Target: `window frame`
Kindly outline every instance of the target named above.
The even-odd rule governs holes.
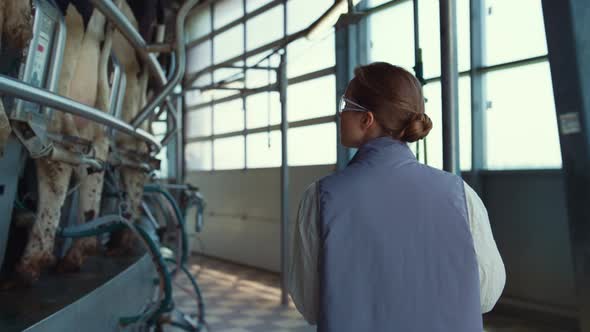
[[[472,118],[471,129],[472,160],[471,171],[485,171],[492,170],[486,164],[486,155],[480,152],[485,150],[485,140],[483,131],[486,127],[485,117],[480,115],[486,104],[484,77],[486,73],[539,63],[548,62],[548,54],[541,55],[493,65],[486,65],[483,61],[485,41],[480,38],[480,42],[474,43],[474,32],[485,38],[485,0],[472,0],[469,8],[470,14],[470,41],[469,45],[470,65],[468,69],[459,72],[460,77],[470,76],[471,80],[471,114]],[[244,38],[246,38],[248,27],[247,21],[277,6],[285,5],[286,0],[273,0],[252,11],[245,10],[247,6],[243,5],[244,15],[224,26],[214,29],[214,7],[209,12],[212,30],[208,34],[189,43],[190,47],[206,40],[211,40],[210,44],[213,50],[213,38],[218,35],[240,24],[244,26]],[[384,10],[390,10],[401,4],[411,0],[391,0],[372,7],[365,6],[363,10],[366,14],[363,20],[368,20],[374,14]],[[337,74],[334,66],[288,79],[289,84],[294,84],[326,75]],[[251,58],[277,46],[280,40],[266,44],[253,50],[246,51],[248,43],[244,40],[244,50],[239,59],[245,63]],[[224,102],[237,98],[243,98],[244,102],[249,92],[241,95],[238,94],[186,106],[187,112],[209,106],[210,107],[219,102]],[[229,135],[246,135],[270,129],[266,127],[247,129],[242,131],[203,137],[195,137],[187,138],[186,143],[195,141],[210,140]],[[337,119],[336,115],[312,120],[313,124],[333,121]],[[201,75],[210,74],[222,64],[212,65],[200,71]],[[289,127],[311,124],[308,120],[289,122]],[[441,76],[425,78],[426,84],[441,81]],[[253,89],[258,93],[262,92],[274,85],[273,84]],[[294,39],[302,36],[301,31],[287,36]],[[367,29],[361,39],[369,40],[369,29]],[[270,130],[276,129],[278,125],[271,125]],[[472,15],[478,10],[483,11],[478,15]],[[477,99],[482,101],[478,103],[473,101]],[[245,113],[248,109],[244,103]],[[237,57],[231,60],[236,62]]]
[[[288,8],[286,0],[273,0],[252,11],[247,10],[246,0],[242,0],[243,16],[215,29],[215,6],[210,4],[209,13],[210,29],[209,33],[188,43],[189,48],[197,46],[207,42],[210,46],[211,58],[209,65],[195,72],[200,75],[209,75],[211,82],[215,82],[213,73],[231,63],[242,61],[242,65],[250,62],[249,60],[262,53],[267,49],[272,49],[274,45],[284,40],[287,36],[282,35],[279,39],[251,49],[248,45],[248,21],[253,19],[272,10],[277,10],[276,7],[283,9],[283,15],[288,14],[283,6]],[[249,169],[248,160],[248,135],[280,130],[280,123],[257,128],[247,128],[248,118],[247,96],[266,92],[267,90],[276,91],[276,82],[269,85],[265,85],[251,89],[246,89],[233,93],[226,93],[216,98],[214,94],[210,99],[206,98],[191,105],[185,105],[185,113],[196,112],[205,108],[211,108],[211,135],[185,136],[185,145],[196,142],[208,142],[211,146],[211,169],[202,171],[216,171],[214,141],[221,139],[239,136],[244,136],[244,169]],[[233,101],[241,99],[244,116],[244,129],[220,134],[214,134],[215,122],[215,105]],[[241,25],[242,26],[243,38],[241,55],[216,63],[215,58],[215,38]],[[300,84],[336,74],[335,65],[306,73],[288,79],[288,85]],[[297,128],[305,126],[314,125],[337,121],[336,109],[332,115],[296,121],[292,121],[288,123],[289,128]],[[247,77],[249,70],[244,70],[244,82],[248,82]],[[293,35],[301,37],[303,30]],[[282,16],[283,23],[286,17]],[[276,62],[270,64],[276,65]]]

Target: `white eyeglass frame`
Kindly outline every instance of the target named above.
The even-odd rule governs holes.
[[[340,100],[340,103],[338,111],[341,114],[346,111],[363,112],[371,112],[371,110],[343,96],[342,96]]]

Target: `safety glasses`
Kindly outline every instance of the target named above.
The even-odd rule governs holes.
[[[343,112],[347,111],[362,112],[370,112],[370,110],[359,104],[343,96],[340,100],[339,111],[340,115]]]

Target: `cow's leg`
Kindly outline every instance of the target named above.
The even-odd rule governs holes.
[[[121,167],[120,170],[122,188],[126,192],[127,196],[128,209],[125,216],[134,222],[139,218],[144,184],[149,176],[142,171],[134,168],[125,167]],[[125,107],[123,116],[125,120],[130,121],[137,113],[143,100],[142,96],[144,87],[147,86],[147,76],[142,75],[139,79],[132,79],[128,81],[126,94],[124,102]],[[128,253],[133,247],[134,235],[131,230],[124,229],[113,237],[113,241],[109,245],[110,249],[108,254],[115,255],[120,255]],[[140,151],[137,140],[128,136],[120,136],[117,145],[125,150],[136,151]]]
[[[96,218],[99,216],[104,177],[104,171],[102,172],[94,173],[87,176],[81,181],[79,189],[80,196],[80,204],[79,206],[83,222],[87,222]],[[78,271],[83,264],[87,256],[96,254],[98,250],[98,241],[96,236],[75,239],[72,246],[60,263],[59,270],[63,272],[69,272]],[[105,160],[108,154],[108,141],[103,139],[94,144],[95,153],[96,159]]]
[[[148,178],[148,174],[133,168],[121,167],[120,172],[123,186],[127,194],[128,209],[123,216],[136,223],[140,215],[141,204],[143,193],[143,187]],[[126,228],[113,235],[109,244],[108,254],[114,256],[125,255],[132,251],[134,244],[135,234],[130,230]]]
[[[29,234],[27,245],[24,253],[17,267],[17,272],[25,282],[31,283],[38,279],[42,268],[45,266],[53,264],[54,260],[53,252],[55,234],[60,218],[61,208],[65,200],[73,168],[70,165],[45,158],[35,160],[38,180],[38,197],[39,197],[35,222]],[[81,17],[74,7],[69,5],[66,17],[67,36],[58,90],[60,94],[69,96],[70,85],[77,59],[77,55],[80,49],[83,36],[83,23]],[[71,115],[56,111],[48,125],[48,131],[56,133],[77,136],[77,130]]]
[[[74,76],[75,78],[92,73],[90,78],[85,87],[81,85],[76,89],[72,89],[73,95],[82,95],[86,89],[90,89],[95,98],[95,106],[104,112],[108,112],[110,89],[108,83],[108,63],[112,45],[112,33],[109,33],[101,50],[99,50],[99,45],[104,36],[105,19],[101,13],[95,10],[90,20],[83,44],[85,51],[80,54],[81,58]],[[82,222],[87,222],[99,216],[101,199],[103,186],[104,172],[97,172],[84,177],[81,181],[79,189],[80,197],[79,207],[81,214]],[[80,269],[87,255],[95,254],[99,248],[97,238],[93,236],[75,240],[58,268],[62,271],[76,271]],[[108,154],[108,139],[102,126],[77,118],[76,121],[81,137],[93,141],[94,155],[99,160],[106,161]],[[93,89],[92,80],[96,74],[97,86]],[[92,96],[85,95],[86,103],[91,103]]]
[[[123,121],[130,122],[139,111],[141,104],[141,85],[138,75],[140,71],[140,66],[133,49],[126,39],[117,30],[113,37],[113,50],[116,55],[125,69],[127,82],[122,111],[122,117]],[[126,217],[134,219],[137,215],[140,206],[136,202],[137,191],[139,181],[136,180],[132,174],[138,171],[124,167],[118,169],[122,179],[120,184],[123,190],[127,192],[128,198],[127,202],[129,206]],[[132,249],[134,235],[129,229],[123,230],[112,234],[108,246],[108,255],[120,255],[128,253]],[[132,150],[136,151],[136,141],[131,137],[124,135],[117,135],[116,146],[126,150]],[[121,10],[129,20],[133,26],[137,28],[137,22],[128,4],[124,1],[120,1],[119,6]]]
[[[148,174],[140,170],[132,168],[127,168],[125,167],[121,169],[121,175],[123,182],[125,188],[128,195],[129,207],[129,212],[133,220],[136,221],[138,220],[141,214],[141,205],[143,194],[143,188],[148,179]]]
[[[122,175],[124,186],[128,194],[130,211],[134,217],[135,222],[139,219],[141,213],[140,209],[143,196],[143,188],[148,179],[148,174],[140,170],[129,168],[122,168]],[[140,76],[138,83],[137,98],[138,106],[137,111],[147,103],[147,91],[149,76],[148,70],[143,70]],[[126,142],[128,148],[133,148],[133,150],[142,153],[147,153],[148,151],[146,144],[132,137],[130,140]],[[148,122],[144,121],[140,128],[146,131]]]
[[[99,63],[101,51],[100,50],[100,44],[104,37],[104,32],[105,18],[98,10],[94,10],[87,27],[82,43],[72,81],[69,92],[69,96],[73,99],[90,106],[95,106],[97,98],[98,83]],[[83,131],[87,128],[91,127],[91,123],[86,119],[78,116],[74,117],[79,130]],[[86,135],[81,133],[82,136],[90,136]]]
[[[130,211],[137,221],[140,215],[141,202],[143,195],[143,188],[148,179],[148,175],[144,172],[140,170],[129,168],[122,168],[122,175],[124,186],[128,194]],[[138,88],[136,91],[136,100],[137,106],[134,116],[138,113],[141,108],[145,105],[147,101],[146,97],[149,77],[149,73],[144,69],[141,74],[138,81]],[[142,153],[146,153],[148,152],[146,144],[134,138],[130,138],[130,140],[125,143],[128,150],[130,148],[134,151]],[[139,128],[146,130],[147,122],[146,120]]]
[[[44,158],[36,160],[36,167],[39,184],[39,197],[38,208],[35,222],[29,234],[28,242],[23,255],[16,269],[17,272],[26,283],[33,283],[38,279],[43,268],[54,264],[55,260],[53,253],[55,235],[60,219],[61,207],[65,199],[72,170],[71,166]]]

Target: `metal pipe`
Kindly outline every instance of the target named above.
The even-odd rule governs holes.
[[[176,133],[178,127],[177,114],[173,112],[169,112],[167,113],[170,118],[166,119],[169,121],[166,123],[170,124],[171,123],[173,127],[173,130],[169,131],[162,140],[161,142],[162,146],[164,146],[173,138],[175,133]]]
[[[112,1],[106,0],[90,0],[93,5],[111,22],[115,25],[115,26],[129,42],[134,48],[139,56],[147,65],[149,71],[156,80],[157,85],[164,88],[160,95],[164,95],[164,99],[171,92],[164,92],[168,83],[165,75],[155,55],[148,52],[146,43],[139,33],[117,6]],[[176,111],[172,104],[167,100],[165,101],[171,113]],[[138,128],[142,121],[133,123],[133,128]],[[159,100],[159,105],[160,104],[165,100]],[[148,105],[153,104],[153,99]],[[191,0],[192,3],[197,0]],[[143,119],[147,117],[147,115]]]
[[[419,19],[419,0],[413,0],[413,19],[414,41],[414,52],[415,66],[414,68],[416,76],[422,85],[426,84],[425,83],[423,72],[422,51],[420,47],[420,35],[419,26],[420,28]]]
[[[131,122],[132,126],[137,128],[144,120],[148,118],[155,108],[160,105],[166,100],[167,96],[171,94],[175,86],[179,84],[182,79],[185,72],[186,62],[186,48],[184,42],[185,23],[186,17],[191,8],[195,6],[199,0],[187,0],[180,9],[176,18],[176,66],[172,79],[163,86],[161,91],[149,102]],[[175,110],[175,109],[168,100],[167,103],[171,104],[168,106],[170,111]],[[100,0],[92,0],[96,2]]]
[[[371,15],[385,10],[388,9],[405,2],[410,0],[391,0],[389,1],[384,3],[368,9],[362,11],[363,14],[367,15]]]
[[[418,0],[413,0],[413,16],[414,38],[414,42],[415,60],[419,59],[420,58],[419,53],[420,44],[419,25],[419,4]]]
[[[458,75],[457,52],[456,13],[456,0],[440,0],[440,25],[441,47],[441,83],[443,139],[443,170],[460,175],[459,145],[458,116]]]
[[[214,16],[215,7],[214,3],[211,3],[209,11],[210,25],[210,31],[215,31],[215,14]],[[213,65],[215,57],[215,44],[212,39],[210,43],[210,49],[209,47],[210,55],[210,64]],[[211,112],[212,116],[210,116],[210,128],[215,128],[215,118],[214,116],[215,108],[213,104],[211,104]],[[215,148],[210,149],[211,170],[215,170]],[[215,77],[214,75],[214,71],[210,71],[210,82],[214,82]],[[194,81],[190,81],[188,85],[185,77],[184,87],[193,85]],[[212,102],[216,99],[214,95],[211,99]]]
[[[176,162],[176,182],[180,183],[184,181],[184,163],[185,159],[184,154],[184,141],[185,131],[184,125],[185,121],[184,102],[184,96],[177,96],[177,109],[181,111],[178,113],[177,124],[177,131],[175,149],[176,147],[176,152],[175,156]]]
[[[135,169],[143,172],[148,173],[152,170],[152,166],[146,162],[139,161],[133,160],[127,156],[119,155],[115,156],[111,154],[108,161],[111,166],[118,167],[123,167]]]
[[[242,66],[226,65],[228,66],[223,66],[220,68],[237,69],[242,69],[246,68],[248,70],[262,70],[266,71],[271,70],[275,70],[279,69],[277,67],[267,66]]]
[[[242,65],[243,65],[242,72],[243,87],[246,88],[248,84],[247,59],[245,54],[248,47],[248,38],[247,33],[248,29],[246,23],[242,32],[243,44],[242,52],[243,56]],[[245,144],[243,144],[244,157],[244,170],[247,170],[249,166],[248,163],[248,150],[247,137],[245,133],[243,135]],[[246,98],[242,92],[241,98],[242,106],[243,123],[246,124],[248,116],[247,118],[248,109],[247,105]],[[242,0],[243,17],[247,15],[247,0]],[[246,126],[243,127],[244,131],[246,130]],[[227,82],[223,85],[228,84]],[[228,81],[227,80],[222,81]]]
[[[265,5],[260,7],[244,16],[241,17],[223,26],[216,29],[212,28],[210,33],[189,42],[188,41],[187,47],[189,50],[208,40],[213,39],[214,37],[223,33],[259,15],[265,13],[274,8],[284,3],[284,0],[273,0]]]
[[[285,46],[283,54],[281,54],[279,68],[277,72],[277,77],[279,88],[279,96],[281,104],[281,138],[282,152],[281,175],[281,303],[284,307],[288,305],[288,293],[287,288],[288,280],[289,244],[289,176],[288,153],[288,130],[289,126],[287,110],[287,89],[288,85],[287,68],[287,50]],[[283,10],[284,17],[283,28],[283,37],[287,39],[287,7],[285,3]]]
[[[198,90],[202,92],[213,90],[217,90],[236,91],[254,91],[254,89],[239,88],[235,88],[219,86],[211,85],[213,86],[194,86],[186,89],[183,91],[191,91]]]
[[[156,43],[158,44],[153,44],[147,45],[146,50],[147,52],[152,53],[170,53],[174,51],[174,46],[170,44],[162,43]]]
[[[256,128],[229,132],[227,133],[204,136],[200,136],[186,139],[186,143],[190,143],[208,141],[220,139],[227,138],[238,135],[243,134],[249,135],[259,133],[265,133],[269,131],[275,131],[281,129],[280,124],[275,125],[271,125],[270,127],[260,127]],[[289,123],[289,128],[296,128],[303,127],[311,125],[327,123],[334,122],[338,120],[337,115],[330,115],[321,117],[303,120],[298,121]]]
[[[111,86],[111,93],[109,101],[109,109],[112,115],[116,116],[116,111],[119,95],[119,90],[122,76],[125,76],[121,70],[121,66],[119,62],[114,53],[111,53],[111,59],[113,67],[113,82]]]
[[[197,191],[199,190],[198,187],[195,187],[189,184],[168,183],[159,183],[158,185],[169,190],[193,190]]]
[[[121,74],[119,82],[118,89],[116,92],[116,102],[114,110],[113,116],[118,119],[121,119],[125,92],[126,90],[126,86],[127,82],[126,79],[126,75],[123,70],[121,70]],[[111,129],[109,129],[109,135],[111,138],[114,137],[114,131],[111,127]]]
[[[177,61],[175,56],[171,56],[170,59],[170,65],[169,71],[172,72],[168,74],[171,76],[167,77],[169,81],[173,76],[176,69],[176,61]]]
[[[110,22],[112,22],[115,26],[129,42],[133,47],[142,60],[146,63],[150,72],[156,79],[156,83],[160,86],[164,86],[167,81],[164,73],[155,55],[147,52],[147,44],[138,31],[131,23],[128,19],[116,5],[112,0],[89,0]]]
[[[76,153],[60,147],[54,145],[51,150],[50,159],[67,163],[74,166],[83,165],[87,165],[95,171],[104,171],[104,164],[100,161],[94,158],[89,157],[81,153]]]
[[[156,120],[160,118],[160,117],[166,110],[167,105],[163,105],[158,112],[154,115],[154,119],[156,119]]]
[[[304,29],[290,35],[283,39],[279,39],[246,52],[246,57],[250,57],[255,56],[264,52],[274,49],[274,52],[279,49],[284,49],[290,43],[296,40],[305,36],[309,30],[309,27]],[[243,55],[241,54],[217,64],[212,65],[208,67],[204,68],[199,71],[192,73],[188,73],[187,77],[185,80],[187,86],[191,85],[201,76],[207,73],[211,73],[216,70],[232,64],[238,61],[242,61]],[[211,43],[212,47],[214,47],[214,43]]]
[[[336,68],[333,66],[305,74],[288,79],[288,84],[293,85],[297,84],[314,79],[330,75],[336,73]],[[196,110],[205,107],[210,107],[216,104],[222,103],[234,100],[240,98],[240,94],[236,93],[227,97],[219,98],[212,101],[209,101],[193,105],[194,106],[187,107],[187,111]],[[278,84],[274,82],[273,84],[247,90],[243,92],[246,96],[269,91],[278,91]],[[183,91],[190,91],[191,88],[187,88]]]
[[[176,119],[178,116],[177,109],[172,103],[169,99],[166,99],[165,104],[160,106],[161,110],[155,114],[152,112],[148,118],[151,121],[158,118],[166,110],[168,117]],[[179,125],[179,121],[174,121],[170,130],[160,143],[164,146],[167,145],[171,137],[178,131]],[[174,72],[176,68],[176,58],[172,56],[171,60],[171,64],[172,72]],[[168,120],[166,124],[171,124]],[[169,76],[168,79],[172,79]],[[151,123],[150,126],[151,129]]]
[[[471,69],[470,73],[471,97],[471,124],[472,136],[471,140],[472,164],[472,172],[470,185],[482,196],[482,186],[481,171],[485,168],[486,162],[486,108],[487,101],[484,76],[482,71],[477,69],[484,67],[485,26],[484,21],[486,14],[485,0],[470,0],[470,33],[471,45],[470,49]]]
[[[156,150],[160,150],[161,146],[157,139],[143,130],[139,129],[135,129],[128,124],[116,118],[111,115],[76,101],[36,87],[6,76],[0,74],[0,92],[17,98],[49,107],[84,118],[115,129],[121,132],[137,138],[149,144]]]

